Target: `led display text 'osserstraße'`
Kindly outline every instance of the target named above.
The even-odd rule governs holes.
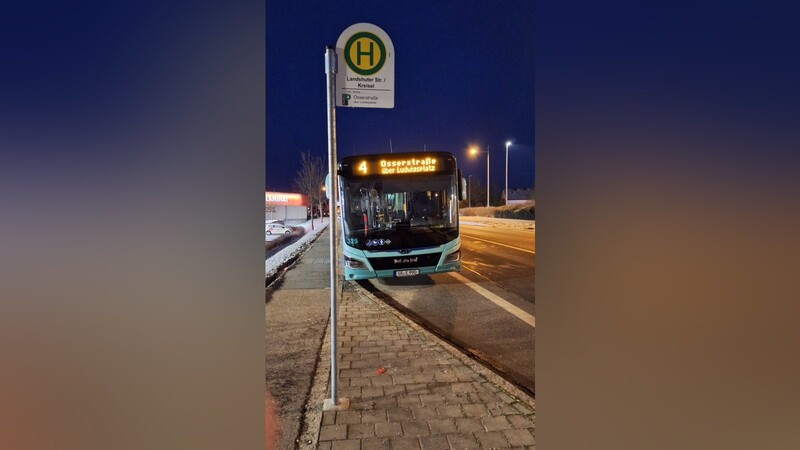
[[[426,158],[422,159],[410,158],[412,159],[400,160],[380,160],[381,174],[393,174],[414,173],[433,172],[437,171],[435,158]]]
[[[433,172],[437,171],[437,158],[425,157],[427,158],[411,158],[396,160],[381,159],[377,165],[380,174],[385,175]],[[368,165],[367,161],[362,161],[357,165],[357,169],[360,173],[365,175],[369,173]]]

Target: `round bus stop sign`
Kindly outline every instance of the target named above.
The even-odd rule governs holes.
[[[359,32],[350,37],[344,47],[344,58],[348,67],[353,71],[361,75],[371,75],[379,71],[384,65],[386,61],[386,48],[380,38],[374,34],[369,32]]]
[[[370,23],[357,23],[344,30],[337,41],[336,48],[338,63],[338,71],[336,77],[336,106],[375,108],[394,108],[394,50],[391,38],[380,28]]]

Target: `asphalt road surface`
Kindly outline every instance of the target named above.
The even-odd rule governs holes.
[[[413,318],[488,363],[513,382],[535,394],[534,372],[535,322],[535,234],[534,230],[508,229],[485,226],[461,224],[463,269],[461,273],[374,280],[363,283],[369,290],[377,290],[380,297],[406,311]]]

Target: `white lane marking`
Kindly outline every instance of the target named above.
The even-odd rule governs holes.
[[[506,247],[525,252],[533,254],[535,254],[535,251],[520,248],[492,241],[467,235],[466,235],[462,233],[462,236],[472,239],[473,239],[490,243]]]
[[[498,296],[456,272],[446,272],[464,284],[477,292],[486,298],[526,323],[535,328],[535,317]]]

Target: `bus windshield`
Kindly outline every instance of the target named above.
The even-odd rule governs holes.
[[[399,177],[343,179],[342,184],[343,225],[346,242],[353,247],[366,250],[387,250],[441,245],[458,237],[458,204],[455,177],[451,175],[412,175]]]

